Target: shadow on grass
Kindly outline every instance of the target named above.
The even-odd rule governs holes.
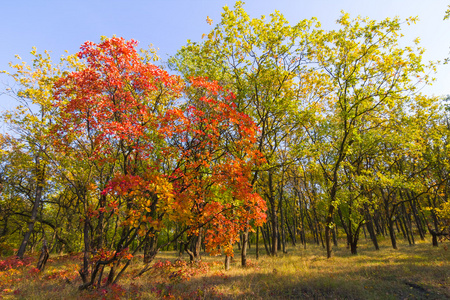
[[[256,273],[248,275],[241,275],[225,277],[217,275],[193,279],[189,281],[176,284],[171,287],[173,294],[182,298],[219,299],[450,299],[450,292],[446,286],[437,287],[424,283],[415,281],[414,278],[392,276],[388,274],[397,274],[403,266],[384,266],[376,269],[370,268],[363,271],[349,272],[345,275],[341,274],[326,275],[310,278],[292,274],[285,275]],[[445,273],[438,276],[433,279],[445,283]],[[428,268],[427,273],[433,272],[434,268]],[[417,267],[417,273],[422,270]]]
[[[207,275],[171,285],[170,289],[174,296],[183,298],[198,299],[450,299],[450,264],[448,260],[449,255],[441,249],[433,249],[427,245],[400,250],[372,251],[367,250],[360,255],[352,256],[345,253],[345,249],[338,249],[334,258],[328,260],[323,257],[299,251],[293,252],[285,257],[271,258],[265,258],[259,266],[248,268],[235,267],[230,272],[220,271],[213,275]],[[312,253],[317,253],[317,249],[313,249]]]

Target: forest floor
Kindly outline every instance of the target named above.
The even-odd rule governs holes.
[[[0,299],[179,299],[450,299],[450,242],[439,243],[439,247],[431,247],[431,241],[418,241],[415,246],[409,246],[402,241],[398,243],[398,251],[391,248],[388,240],[380,241],[380,251],[375,251],[369,240],[362,240],[357,255],[351,255],[344,243],[333,249],[333,257],[326,260],[326,252],[321,246],[308,244],[305,250],[301,245],[288,247],[286,255],[280,251],[277,258],[265,255],[264,245],[260,245],[260,258],[256,261],[254,244],[249,251],[249,267],[241,268],[238,250],[229,272],[223,269],[223,257],[210,257],[205,255],[202,261],[192,265],[184,261],[189,259],[184,255],[180,261],[176,252],[172,251],[163,252],[156,257],[154,268],[136,279],[132,277],[142,268],[142,255],[136,256],[134,262],[118,284],[94,290],[78,291],[81,280],[78,273],[81,256],[59,256],[51,255],[44,272],[38,273],[35,268],[37,258],[32,257],[26,260],[23,266],[19,266],[11,259],[0,258]]]

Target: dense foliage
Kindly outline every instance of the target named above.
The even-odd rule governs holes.
[[[388,236],[395,250],[399,233],[413,246],[415,239],[431,235],[434,246],[450,235],[449,119],[444,100],[419,94],[420,87],[430,83],[433,65],[422,62],[423,49],[418,45],[399,47],[402,22],[395,18],[379,22],[358,17],[352,20],[346,13],[338,20],[339,30],[324,31],[316,20],[303,20],[292,27],[279,12],[257,19],[250,18],[238,1],[233,11],[225,6],[221,21],[199,42],[190,42],[168,61],[170,72],[152,63],[156,57],[153,50],[137,52],[137,42],[115,37],[102,39],[100,43],[86,42],[77,54],[64,57],[55,65],[46,52],[43,56],[32,50],[33,64],[18,63],[6,74],[15,80],[17,89],[6,89],[20,104],[15,110],[2,112],[2,120],[10,126],[11,134],[0,135],[0,250],[2,255],[16,254],[23,259],[26,251],[41,251],[39,269],[44,267],[49,253],[83,253],[80,263],[81,289],[101,284],[105,272],[106,285],[116,283],[139,251],[143,252],[144,265],[138,276],[150,269],[159,250],[172,248],[189,254],[191,261],[199,260],[201,248],[212,255],[225,254],[227,268],[234,244],[239,243],[243,266],[247,265],[247,244],[263,242],[267,254],[275,255],[289,244],[313,242],[324,246],[329,257],[339,234],[344,233],[351,253],[356,254],[360,234],[368,235],[377,249],[379,236]]]

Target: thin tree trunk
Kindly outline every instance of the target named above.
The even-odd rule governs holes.
[[[93,246],[94,249],[101,249],[103,246],[104,242],[103,238],[104,222],[104,213],[102,209],[100,209],[99,212],[98,221],[96,231],[96,236],[95,243]],[[99,208],[105,208],[106,204],[106,195],[101,194],[99,201]]]
[[[351,249],[351,253],[354,255],[358,254],[357,253],[357,245],[359,238],[360,230],[364,222],[364,220],[361,220],[358,225],[356,229],[353,233],[350,245]]]
[[[319,220],[317,216],[316,208],[314,206],[312,209],[313,211],[315,223],[315,225],[317,228],[318,236],[322,245],[323,248],[325,248],[324,242],[323,240],[321,228]],[[330,240],[331,242],[331,239]]]
[[[431,212],[432,220],[433,218],[434,229],[429,228],[429,231],[432,236],[432,245],[435,247],[439,246],[438,245],[438,241],[437,237],[439,230],[437,217],[434,209],[432,209]],[[431,199],[429,195],[428,198],[427,196],[430,207],[436,208],[436,204],[435,201],[431,202]]]
[[[201,259],[201,254],[200,256],[201,246],[202,242],[203,228],[199,228],[199,232],[198,235],[195,240],[194,249],[194,257],[196,261],[202,260]]]
[[[408,217],[404,203],[402,203],[402,217],[401,217],[405,230],[410,247],[411,246],[415,244],[412,232],[412,229],[408,221]]]
[[[296,241],[295,234],[292,232],[295,232],[295,226],[292,230],[287,220],[286,221],[286,227],[288,230],[289,235],[291,238],[292,245],[295,247],[296,245]]]
[[[284,169],[283,167],[281,181],[279,187],[279,200],[278,209],[280,212],[280,217],[281,237],[281,243],[282,249],[281,249],[283,253],[286,253],[286,243],[285,224],[285,219],[283,205],[284,198],[283,197],[283,193],[284,173]]]
[[[245,228],[245,230],[242,236],[242,242],[241,259],[241,263],[242,267],[246,267],[247,265],[247,253],[248,243],[249,229],[249,225],[247,221],[247,224]]]
[[[269,233],[267,233],[267,238],[266,235],[264,228],[262,226],[261,231],[264,243],[265,248],[267,255],[270,255],[270,250],[269,252],[270,246],[270,241],[268,237],[269,235]],[[269,246],[266,244],[269,243]]]
[[[17,253],[17,258],[18,256],[22,260],[25,252],[27,244],[34,229],[34,227],[37,217],[38,210],[40,206],[44,186],[45,170],[45,166],[41,166],[39,154],[36,157],[36,166],[35,170],[36,174],[36,185],[34,201],[30,220],[28,224],[27,232],[25,234]]]
[[[282,203],[280,203],[280,215],[281,221],[280,219],[281,231],[281,239],[282,251],[283,253],[287,253],[286,250],[286,239],[285,226],[285,222],[284,217],[285,219],[284,213],[283,206],[282,208]],[[280,200],[281,202],[281,197]]]
[[[422,225],[423,225],[420,219],[420,216],[417,209],[416,204],[416,200],[412,200],[410,204],[412,209],[413,214],[415,223],[416,223],[416,226],[419,232],[420,238],[423,241],[425,238],[425,231]]]
[[[37,265],[37,269],[41,270],[39,271],[42,272],[43,272],[47,261],[49,257],[49,253],[46,240],[44,239],[42,247],[41,252]]]
[[[338,246],[337,235],[337,231],[336,226],[334,226],[332,232],[333,243],[335,247],[336,246],[337,247]]]
[[[314,242],[318,245],[320,244],[319,237],[319,233],[318,235],[316,224],[312,222],[312,219],[308,211],[306,211],[305,214],[306,214],[309,226],[309,227],[313,234]]]
[[[230,268],[231,261],[231,257],[230,256],[226,256],[225,259],[224,266],[226,271],[228,271]]]
[[[89,219],[87,216],[84,221],[83,234],[84,246],[83,265],[79,272],[83,282],[84,285],[88,282],[89,270],[89,265],[90,249],[90,245],[89,224]]]
[[[376,250],[379,250],[379,247],[376,234],[375,234],[372,221],[372,218],[369,211],[367,203],[366,205],[365,203],[364,208],[365,212],[366,226],[369,233],[371,239]]]
[[[152,261],[155,256],[157,252],[157,243],[158,237],[155,233],[155,235],[150,237],[146,237],[146,239],[144,242],[144,258],[143,260],[144,264],[147,264]]]
[[[328,209],[328,213],[326,219],[325,236],[326,244],[327,258],[331,258],[332,249],[331,246],[331,236],[330,232],[331,230],[330,225],[331,227],[332,222],[334,207],[332,204],[330,204]]]
[[[271,253],[272,257],[277,255],[278,245],[278,222],[275,204],[274,194],[273,187],[273,178],[272,171],[269,171],[269,183],[268,181],[269,189],[269,194],[268,196],[271,207],[271,212],[272,234],[272,242]]]
[[[256,259],[259,259],[259,227],[260,229],[259,225],[256,230]]]
[[[397,249],[396,239],[395,235],[394,226],[394,222],[393,220],[389,220],[388,223],[389,223],[389,227],[388,227],[391,240],[391,242],[393,249]]]

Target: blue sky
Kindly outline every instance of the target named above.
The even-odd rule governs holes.
[[[30,61],[29,52],[34,45],[39,51],[50,50],[55,60],[67,50],[71,53],[77,52],[81,44],[88,40],[98,42],[101,36],[122,36],[127,39],[134,39],[140,42],[140,47],[146,47],[151,43],[159,49],[158,54],[164,59],[173,54],[189,39],[200,40],[203,33],[207,33],[212,28],[205,22],[208,15],[217,24],[224,5],[232,7],[236,1],[220,0],[103,0],[15,0],[0,0],[0,70],[8,69],[8,62],[15,60],[13,55],[18,54],[26,61]],[[341,15],[340,11],[344,10],[354,17],[358,15],[378,20],[398,16],[403,19],[410,16],[418,16],[420,20],[417,24],[404,28],[405,44],[412,44],[413,38],[420,37],[422,46],[427,49],[426,60],[441,60],[449,56],[450,44],[450,21],[443,21],[444,13],[450,1],[444,0],[352,0],[247,0],[244,9],[253,17],[270,14],[275,10],[279,11],[293,24],[302,19],[316,17],[326,29],[336,28],[335,20]],[[439,95],[450,94],[450,64],[439,67],[434,86],[423,89],[423,93]],[[9,98],[0,95],[0,111],[9,108],[13,104]]]

